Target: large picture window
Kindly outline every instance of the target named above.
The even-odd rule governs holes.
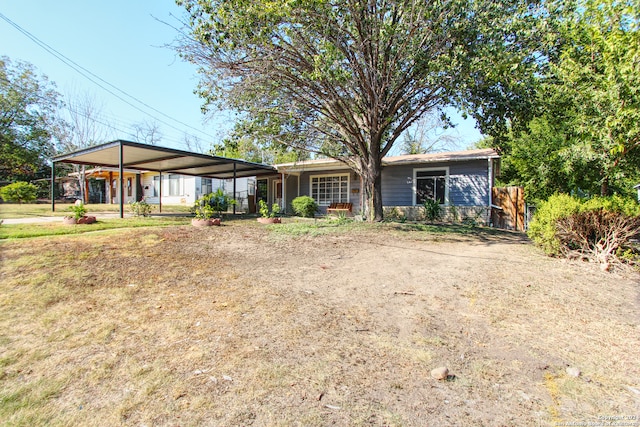
[[[168,196],[182,196],[182,191],[180,175],[176,174],[170,174],[167,178],[164,174],[162,177],[163,189],[163,197]],[[154,197],[159,197],[160,191],[160,176],[154,176],[153,185]]]
[[[431,169],[427,170],[415,170],[415,199],[416,205],[422,205],[427,199],[434,200],[441,204],[445,204],[447,197],[447,186],[448,182],[447,178],[448,172],[446,169]]]
[[[349,181],[349,177],[348,173],[343,175],[319,176],[311,176],[311,197],[317,202],[319,206],[328,206],[332,203],[348,203]]]
[[[180,175],[174,174],[170,174],[168,178],[169,187],[168,190],[168,195],[171,196],[178,196],[182,195],[180,183]]]

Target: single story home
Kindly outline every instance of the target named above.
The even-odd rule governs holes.
[[[256,201],[263,199],[270,204],[277,203],[285,213],[292,213],[291,201],[298,196],[307,195],[315,199],[324,214],[332,203],[350,203],[352,213],[356,214],[362,211],[362,184],[360,178],[345,164],[334,159],[324,158],[272,166],[125,141],[119,140],[59,156],[52,161],[52,178],[57,162],[81,164],[93,166],[89,176],[96,182],[103,181],[95,186],[103,202],[120,204],[122,216],[124,203],[139,200],[143,197],[152,204],[191,204],[201,195],[214,191],[221,186],[241,202],[240,211],[255,212]],[[499,169],[499,156],[492,148],[463,151],[386,157],[382,160],[382,198],[385,215],[419,219],[423,216],[423,203],[429,199],[437,201],[452,220],[470,218],[481,223],[489,223],[492,204],[492,188]]]
[[[446,215],[454,215],[460,218],[472,218],[478,222],[489,223],[492,203],[492,188],[499,169],[499,156],[494,149],[477,149],[462,151],[385,157],[382,162],[382,199],[386,215],[398,215],[417,220],[423,213],[422,205],[426,199],[437,200],[443,207]],[[361,181],[357,175],[343,163],[329,158],[274,165],[279,175],[263,179],[262,186],[267,190],[269,203],[280,203],[289,213],[291,201],[299,195],[311,196],[319,204],[322,214],[333,203],[352,203],[352,212],[361,212],[362,202]]]

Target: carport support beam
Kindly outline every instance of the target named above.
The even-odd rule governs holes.
[[[124,217],[124,178],[123,173],[124,175],[123,160],[123,146],[122,141],[120,141],[119,148],[119,179],[120,183],[119,194],[119,202],[120,218]]]
[[[237,171],[236,166],[237,168],[237,164],[234,161],[233,166],[233,199],[236,200],[236,185]],[[236,205],[237,204],[233,203],[233,213],[235,217],[236,211]]]
[[[162,181],[162,171],[159,171],[159,213],[162,213],[162,186],[163,188]]]
[[[51,191],[50,189],[51,197],[51,208],[52,212],[55,212],[55,162],[52,161],[51,168]]]

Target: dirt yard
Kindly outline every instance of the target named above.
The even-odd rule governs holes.
[[[81,236],[28,239],[0,243],[0,424],[20,425],[273,426],[527,426],[619,422],[640,426],[640,275],[629,271],[602,272],[596,266],[546,258],[517,233],[446,234],[417,231],[409,225],[353,226],[311,229],[232,222],[221,227],[198,229],[188,226],[104,232]],[[446,366],[450,372],[446,380],[432,379],[431,369]]]

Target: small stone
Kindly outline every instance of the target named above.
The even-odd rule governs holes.
[[[446,380],[448,376],[449,372],[448,368],[446,367],[440,367],[432,370],[431,369],[431,374],[430,372],[432,378],[438,380]]]
[[[567,374],[568,375],[572,377],[578,377],[581,375],[581,371],[577,368],[573,367],[569,367],[565,369]]]

